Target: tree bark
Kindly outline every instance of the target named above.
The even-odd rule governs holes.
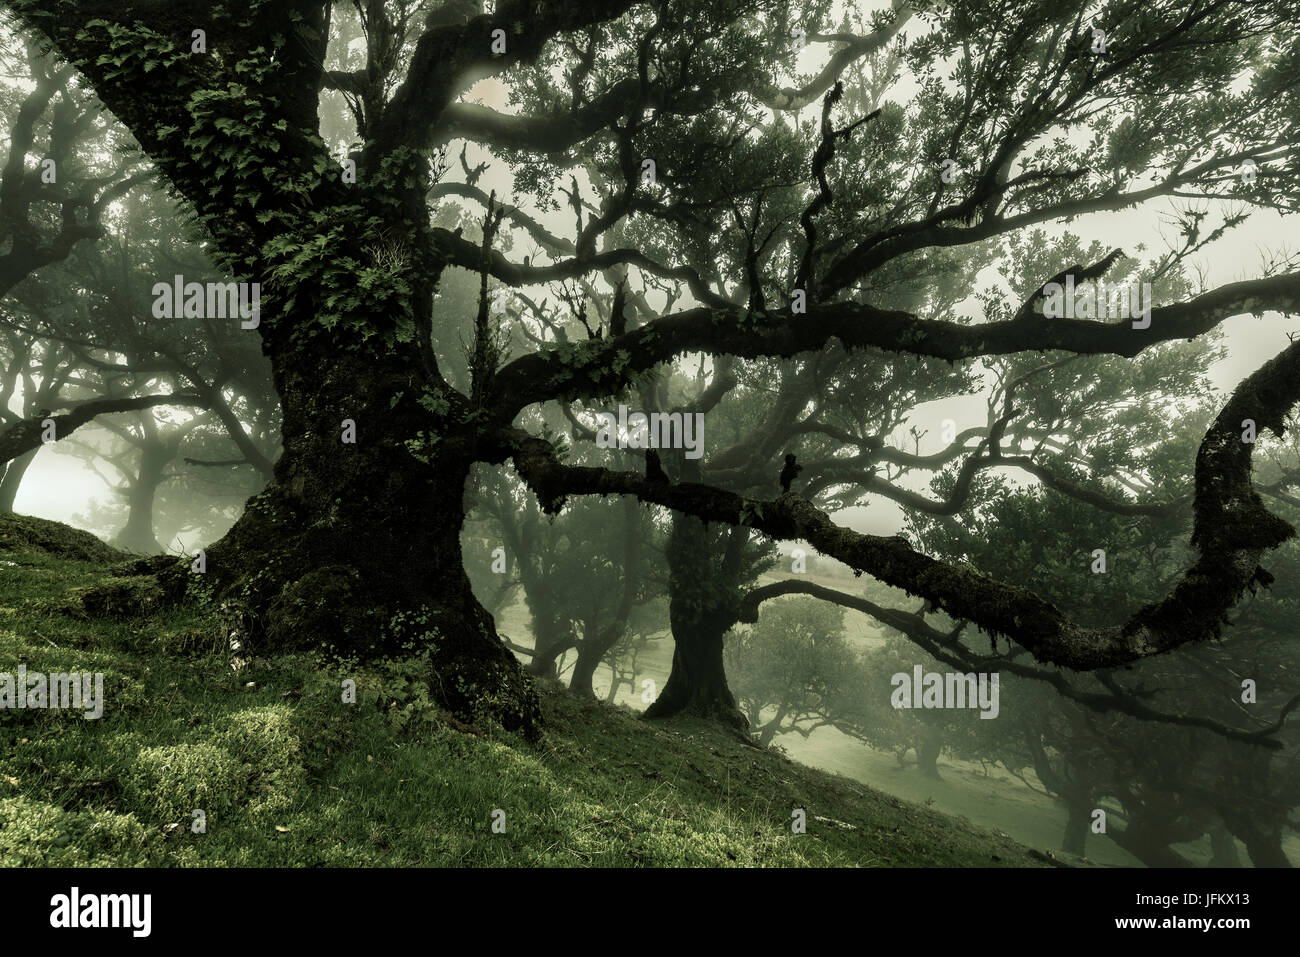
[[[496,633],[492,617],[475,598],[463,566],[461,547],[465,488],[473,458],[473,439],[451,414],[435,420],[436,468],[413,456],[406,440],[430,429],[430,416],[410,395],[413,372],[398,354],[383,362],[349,353],[307,355],[273,351],[273,369],[283,408],[283,452],[268,488],[253,498],[227,535],[208,550],[208,567],[222,597],[237,604],[249,634],[275,651],[319,647],[370,658],[428,652],[431,692],[445,707],[469,720],[489,716],[532,737],[540,728],[540,711],[534,688]],[[344,419],[355,424],[355,443],[344,442]]]
[[[739,584],[728,571],[738,565],[738,552],[747,537],[747,530],[738,527],[726,536],[725,554],[718,556],[705,523],[691,516],[674,514],[668,550],[670,573],[670,622],[675,644],[670,676],[658,698],[644,711],[644,718],[653,719],[684,713],[716,719],[745,731],[749,727],[727,683],[723,660],[724,633],[736,622],[740,596]]]

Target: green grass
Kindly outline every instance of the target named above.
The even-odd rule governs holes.
[[[112,573],[110,562],[124,557],[64,526],[29,518],[0,517],[0,671],[104,672],[106,704],[100,721],[66,711],[0,710],[0,864],[8,866],[397,866],[424,865],[519,866],[929,866],[1042,865],[1046,859],[1010,840],[744,743],[713,725],[687,720],[647,724],[626,709],[576,699],[556,687],[541,688],[548,732],[536,748],[497,729],[465,726],[430,703],[419,660],[355,667],[310,656],[238,657],[216,615],[193,607],[129,618],[132,609],[148,608],[148,589]],[[792,810],[806,811],[807,834],[791,833]],[[356,680],[357,704],[342,703],[343,679]],[[207,833],[192,833],[193,809],[205,811]],[[493,813],[504,810],[505,833],[493,833]],[[93,616],[107,607],[118,617]]]

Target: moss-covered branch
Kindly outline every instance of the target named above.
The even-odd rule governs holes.
[[[1294,535],[1295,529],[1265,509],[1251,482],[1251,444],[1242,440],[1242,421],[1248,419],[1281,435],[1286,414],[1300,399],[1300,346],[1297,342],[1241,383],[1202,441],[1196,464],[1193,545],[1200,549],[1200,556],[1163,600],[1138,610],[1123,625],[1106,628],[1082,627],[1028,588],[994,580],[970,568],[946,564],[915,551],[904,538],[867,535],[838,525],[806,499],[794,493],[759,502],[705,484],[656,482],[636,473],[562,465],[548,442],[514,429],[502,432],[500,456],[513,458],[515,467],[548,511],[557,512],[570,494],[627,494],[711,521],[749,525],[777,540],[807,540],[814,548],[890,585],[924,598],[954,618],[972,621],[991,635],[1013,639],[1039,660],[1078,670],[1092,670],[1120,665],[1218,635],[1227,613],[1246,591],[1273,580],[1259,564],[1262,555]]]
[[[1186,301],[1152,309],[1150,325],[1136,329],[1129,320],[1114,322],[1036,317],[972,325],[920,318],[912,314],[851,302],[811,307],[807,315],[771,312],[748,312],[740,306],[720,305],[693,309],[661,317],[617,337],[558,346],[521,357],[506,365],[498,378],[501,414],[506,419],[533,402],[614,395],[637,375],[661,363],[691,352],[734,355],[745,358],[788,357],[820,348],[836,337],[848,348],[871,348],[951,360],[1049,350],[1131,357],[1157,343],[1200,336],[1234,314],[1272,310],[1300,313],[1300,273],[1227,284]]]
[[[100,415],[139,410],[165,405],[184,405],[206,407],[208,402],[196,395],[177,393],[169,395],[156,395],[140,397],[92,400],[78,404],[68,413],[57,415],[40,415],[19,421],[0,433],[0,463],[7,462],[45,444],[45,436],[50,433],[55,441],[66,438],[74,431]]]

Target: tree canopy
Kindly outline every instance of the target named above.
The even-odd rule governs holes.
[[[669,598],[678,652],[658,712],[732,704],[722,673],[722,633],[749,612],[741,593],[760,561],[753,540],[800,542],[1046,663],[1084,672],[1124,665],[1217,637],[1232,608],[1275,577],[1264,565],[1296,532],[1264,499],[1253,478],[1258,437],[1281,438],[1300,395],[1300,341],[1282,345],[1182,441],[1156,454],[1153,440],[1209,361],[1200,349],[1234,315],[1300,312],[1300,275],[1287,257],[1221,286],[1195,282],[1194,257],[1268,213],[1293,214],[1300,199],[1300,29],[1294,0],[985,0],[852,5],[784,0],[433,3],[420,0],[210,0],[177,6],[145,0],[6,0],[27,38],[54,51],[21,122],[59,96],[99,98],[202,232],[206,252],[225,276],[261,294],[255,320],[181,336],[161,381],[136,377],[122,396],[82,402],[60,418],[32,410],[0,435],[7,461],[99,414],[189,401],[206,410],[268,481],[227,535],[205,547],[211,591],[241,607],[246,630],[271,647],[329,646],[366,655],[425,645],[448,707],[532,732],[539,717],[529,684],[469,586],[460,538],[471,474],[506,462],[549,515],[581,496],[621,495],[671,510]],[[953,514],[999,469],[1015,469],[1095,509],[1145,518],[1190,508],[1185,556],[1157,591],[1105,620],[916,537],[855,531],[838,512],[882,497],[924,514]],[[96,231],[93,215],[131,178],[63,168],[58,194],[44,189],[19,142],[2,177],[0,208],[25,275]],[[631,399],[647,412],[709,417],[707,454],[594,452],[595,414]],[[1178,238],[1152,257],[1130,247],[1121,225],[1099,246],[1059,232],[1068,222],[1168,202]],[[988,425],[950,435],[936,454],[898,436],[922,403],[987,392]],[[172,277],[141,254],[132,295],[108,306],[132,319],[92,355],[127,354],[136,373],[152,362],[141,290]],[[280,458],[248,435],[261,403],[244,342],[257,342],[279,402]],[[176,601],[202,592],[186,564],[146,562]],[[937,500],[908,487],[908,474],[941,468]],[[40,230],[38,204],[63,208],[64,232]],[[713,595],[687,594],[707,566],[716,572]],[[1092,295],[1105,282],[1126,290],[1116,303]],[[469,298],[452,288],[466,272],[478,281]],[[73,315],[44,330],[69,338]]]

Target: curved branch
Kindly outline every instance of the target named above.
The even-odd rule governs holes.
[[[72,406],[72,412],[56,416],[46,413],[22,420],[0,433],[0,462],[5,462],[38,448],[44,443],[42,438],[46,422],[53,422],[56,440],[65,438],[77,429],[100,415],[139,410],[164,405],[183,405],[207,407],[207,402],[195,394],[175,393],[167,395],[92,400]]]
[[[770,599],[792,594],[803,594],[864,613],[901,632],[931,656],[963,672],[1001,671],[1049,684],[1062,696],[1079,703],[1098,713],[1120,712],[1142,720],[1174,725],[1203,728],[1231,740],[1239,740],[1273,749],[1282,749],[1283,743],[1271,737],[1281,728],[1297,699],[1285,705],[1274,725],[1248,732],[1201,716],[1158,711],[1118,690],[1103,694],[1081,691],[1070,684],[1062,674],[1024,665],[1005,657],[973,655],[957,643],[955,636],[933,628],[921,615],[879,605],[865,598],[806,581],[788,579],[756,588],[745,595],[739,607],[737,621],[751,623],[757,621],[759,604]]]
[[[620,265],[634,266],[652,275],[685,283],[698,300],[721,306],[727,305],[726,301],[713,292],[694,268],[664,266],[635,249],[623,248],[574,257],[544,266],[524,266],[511,262],[495,250],[490,251],[487,266],[488,274],[512,286],[519,286],[573,278]],[[442,260],[448,264],[477,271],[482,268],[482,251],[479,246],[442,227],[430,229],[430,240]]]
[[[455,139],[467,139],[484,145],[551,155],[566,153],[581,142],[607,128],[637,102],[640,86],[638,78],[627,78],[615,84],[581,109],[546,115],[535,116],[506,114],[478,104],[457,102],[447,106],[433,131],[431,145],[441,145]]]
[[[888,26],[865,36],[837,34],[823,37],[809,37],[814,41],[844,41],[844,46],[834,52],[817,76],[799,88],[768,89],[757,93],[757,101],[774,110],[798,111],[813,102],[831,88],[847,67],[856,60],[882,49],[898,34],[911,18],[914,11],[913,6],[903,0],[893,0],[892,8],[896,15],[894,21]]]
[[[1059,350],[1083,354],[1110,354],[1132,357],[1156,343],[1201,335],[1234,314],[1269,310],[1300,313],[1300,272],[1224,285],[1187,301],[1153,309],[1148,327],[1135,329],[1129,321],[1114,323],[1077,319],[1008,320],[974,325],[919,318],[912,314],[848,301],[812,308],[807,315],[782,315],[723,303],[662,316],[618,337],[564,345],[523,356],[505,366],[499,374],[498,413],[504,422],[533,402],[614,394],[636,375],[687,352],[703,352],[751,358],[789,357],[818,349],[834,336],[848,349],[869,347],[952,360],[1037,350]]]
[[[499,74],[511,66],[534,62],[554,35],[618,18],[638,4],[638,0],[561,0],[547,4],[530,0],[502,0],[493,14],[483,14],[463,22],[428,26],[416,44],[406,77],[394,94],[377,126],[366,152],[383,157],[401,145],[419,149],[431,146],[435,129],[456,95],[479,80]],[[499,29],[506,32],[505,53],[493,54],[494,32]],[[430,14],[430,24],[443,8],[436,6]]]
[[[575,250],[573,242],[551,232],[535,219],[518,208],[510,205],[500,205],[504,218],[522,228],[550,253],[571,253]],[[489,194],[478,187],[467,183],[453,182],[441,182],[434,185],[427,194],[430,200],[448,196],[457,196],[474,200],[486,209],[490,199]]]
[[[805,498],[791,492],[769,501],[754,501],[706,484],[654,482],[639,474],[560,464],[550,443],[513,428],[499,431],[498,462],[509,457],[548,513],[560,511],[568,494],[629,494],[709,521],[749,525],[777,540],[805,540],[820,552],[931,603],[954,618],[972,621],[992,636],[1005,636],[1026,648],[1036,660],[1082,671],[1113,667],[1219,635],[1227,613],[1246,590],[1271,583],[1273,577],[1258,565],[1262,554],[1295,536],[1295,529],[1265,509],[1251,482],[1251,444],[1240,441],[1240,422],[1247,417],[1281,435],[1286,414],[1300,398],[1300,343],[1294,344],[1242,382],[1204,437],[1196,461],[1193,544],[1201,554],[1162,601],[1141,608],[1122,626],[1096,628],[1077,625],[1052,604],[1026,588],[993,580],[969,568],[948,565],[915,551],[904,538],[874,536],[842,528]]]

